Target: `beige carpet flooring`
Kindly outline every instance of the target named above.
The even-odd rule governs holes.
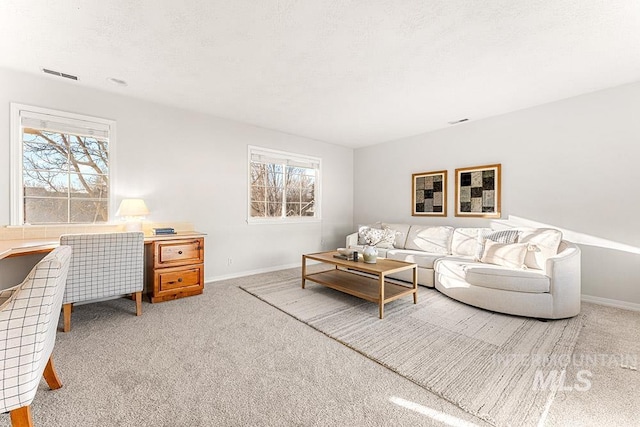
[[[486,425],[483,421],[346,346],[241,290],[239,286],[254,283],[272,283],[299,277],[300,269],[292,269],[207,284],[204,295],[158,304],[144,304],[144,315],[136,318],[133,301],[122,299],[75,307],[71,333],[58,333],[54,356],[58,372],[64,384],[62,390],[50,391],[42,382],[32,406],[35,426],[425,426],[438,425],[461,426]],[[587,366],[592,372],[591,388],[585,392],[565,391],[557,393],[544,420],[548,426],[581,425],[638,425],[639,416],[638,403],[640,375],[628,365],[592,363]],[[577,341],[574,354],[640,355],[640,313],[586,304],[582,308],[588,319]],[[570,365],[566,375],[571,376],[584,367]],[[1,415],[0,425],[9,425],[9,415]]]
[[[308,281],[306,289],[301,289],[299,278],[266,284],[245,284],[241,288],[412,381],[493,425],[508,426],[516,419],[523,425],[537,425],[555,392],[550,386],[536,385],[536,375],[544,379],[565,370],[586,316],[546,322],[491,312],[462,304],[435,291],[420,286],[417,305],[410,296],[385,305],[385,320],[379,320],[377,305],[333,290]]]

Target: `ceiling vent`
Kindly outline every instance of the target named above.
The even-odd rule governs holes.
[[[449,121],[448,124],[452,125],[464,122],[469,120],[468,118],[464,118],[462,119],[451,121]]]
[[[61,77],[77,81],[79,77],[72,75],[44,68],[41,70],[45,73],[60,77]]]
[[[111,77],[112,78],[107,78],[108,81],[116,85],[120,86],[125,87],[128,85],[126,81],[124,80]]]

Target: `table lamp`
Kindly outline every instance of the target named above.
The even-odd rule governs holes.
[[[150,213],[143,199],[123,199],[115,215],[122,218],[126,221],[125,227],[126,231],[142,231],[142,219]]]

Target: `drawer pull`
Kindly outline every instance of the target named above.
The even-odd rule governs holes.
[[[182,255],[180,254],[184,253],[180,250],[179,252],[178,250],[178,254]]]
[[[180,283],[184,280],[182,278],[178,278],[178,282]]]

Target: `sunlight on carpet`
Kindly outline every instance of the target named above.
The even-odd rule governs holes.
[[[477,424],[471,423],[456,417],[419,404],[411,401],[406,400],[395,396],[391,396],[388,401],[404,408],[414,411],[446,425],[454,427],[477,427]]]

